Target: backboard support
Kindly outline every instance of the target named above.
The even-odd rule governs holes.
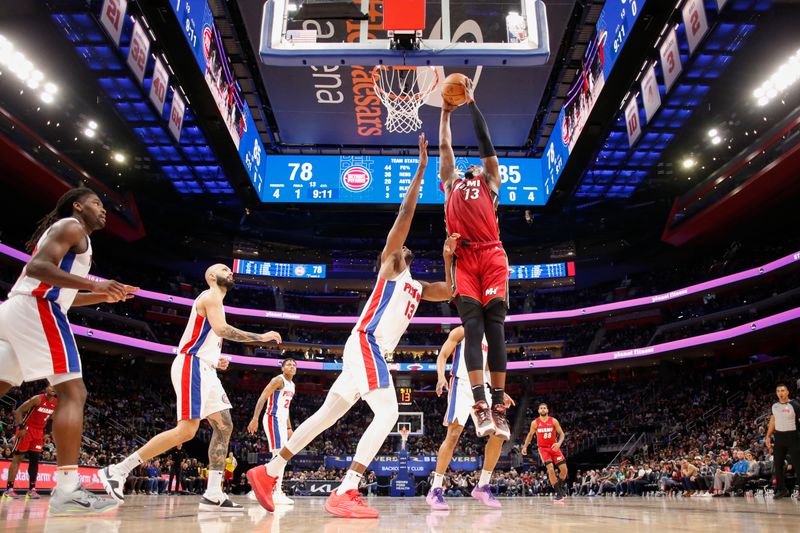
[[[547,62],[550,50],[546,9],[542,0],[530,0],[473,2],[461,0],[426,0],[425,27],[414,49],[398,49],[393,38],[383,26],[383,0],[353,0],[369,20],[292,20],[292,13],[296,11],[299,0],[267,0],[263,10],[260,49],[262,63],[275,66],[322,66],[345,65],[373,66],[377,65],[406,66],[497,66],[516,67],[542,65]]]

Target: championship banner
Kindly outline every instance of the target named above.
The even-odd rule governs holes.
[[[137,20],[134,25],[129,51],[127,59],[127,63],[137,80],[142,83],[144,78],[150,46],[150,40],[140,22]]]
[[[659,49],[661,61],[662,71],[664,76],[665,88],[666,92],[670,92],[669,91],[682,70],[682,65],[677,42],[676,32],[673,28]]]
[[[124,24],[127,7],[127,0],[104,0],[100,17],[100,22],[112,38],[115,44],[119,45],[122,29]]]
[[[56,464],[41,464],[40,462],[36,485],[37,489],[51,489],[55,487],[55,478]],[[98,475],[99,468],[93,467],[78,467],[79,475],[81,484],[91,490],[104,490]],[[16,476],[15,489],[27,489],[29,486],[28,467],[28,461],[22,461]],[[0,460],[0,481],[4,487],[8,480],[8,473],[11,462],[4,460]]]
[[[173,97],[170,115],[169,126],[169,130],[178,141],[180,140],[180,136],[185,110],[185,103],[179,92],[173,90]]]
[[[149,94],[150,99],[156,108],[159,115],[162,115],[168,86],[168,73],[160,58],[156,58],[151,87]]]
[[[708,24],[703,2],[703,0],[688,0],[682,10],[682,14],[687,36],[689,46],[690,54],[694,53],[697,47],[708,30]]]
[[[632,147],[639,138],[642,132],[639,117],[639,112],[638,105],[635,95],[625,108],[625,119],[627,132],[630,146]]]
[[[655,69],[652,63],[645,73],[641,83],[641,90],[646,119],[649,123],[661,104],[661,99],[658,84],[655,73]]]

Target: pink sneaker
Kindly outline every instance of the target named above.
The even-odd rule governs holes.
[[[500,502],[496,499],[488,484],[481,487],[477,486],[472,490],[471,495],[474,498],[482,502],[487,506],[494,508],[501,508],[502,506]]]
[[[437,487],[430,490],[426,497],[426,501],[430,506],[434,510],[448,510],[449,507],[444,498],[443,494],[443,490],[441,487]]]

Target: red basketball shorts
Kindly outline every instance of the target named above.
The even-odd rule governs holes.
[[[43,448],[43,444],[44,432],[40,430],[28,428],[25,432],[24,436],[20,439],[16,437],[15,441],[14,452],[26,453],[27,452],[33,452],[40,453]],[[17,431],[17,436],[19,432]]]
[[[459,245],[453,261],[453,297],[461,296],[465,298],[472,298],[484,306],[496,299],[507,301],[509,272],[507,258],[501,243],[497,241],[488,243],[475,243],[468,245]]]
[[[560,450],[553,450],[550,447],[544,448],[539,447],[539,452],[543,462],[544,463],[552,462],[555,466],[565,462],[566,458]]]

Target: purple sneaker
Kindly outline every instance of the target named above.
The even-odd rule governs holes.
[[[430,506],[434,510],[448,510],[449,507],[444,498],[443,493],[443,489],[439,487],[430,490],[426,497],[426,501]]]
[[[489,485],[485,485],[481,487],[477,486],[472,490],[471,495],[475,499],[479,500],[486,505],[493,508],[500,508],[502,507],[501,503],[497,500],[491,491]]]

